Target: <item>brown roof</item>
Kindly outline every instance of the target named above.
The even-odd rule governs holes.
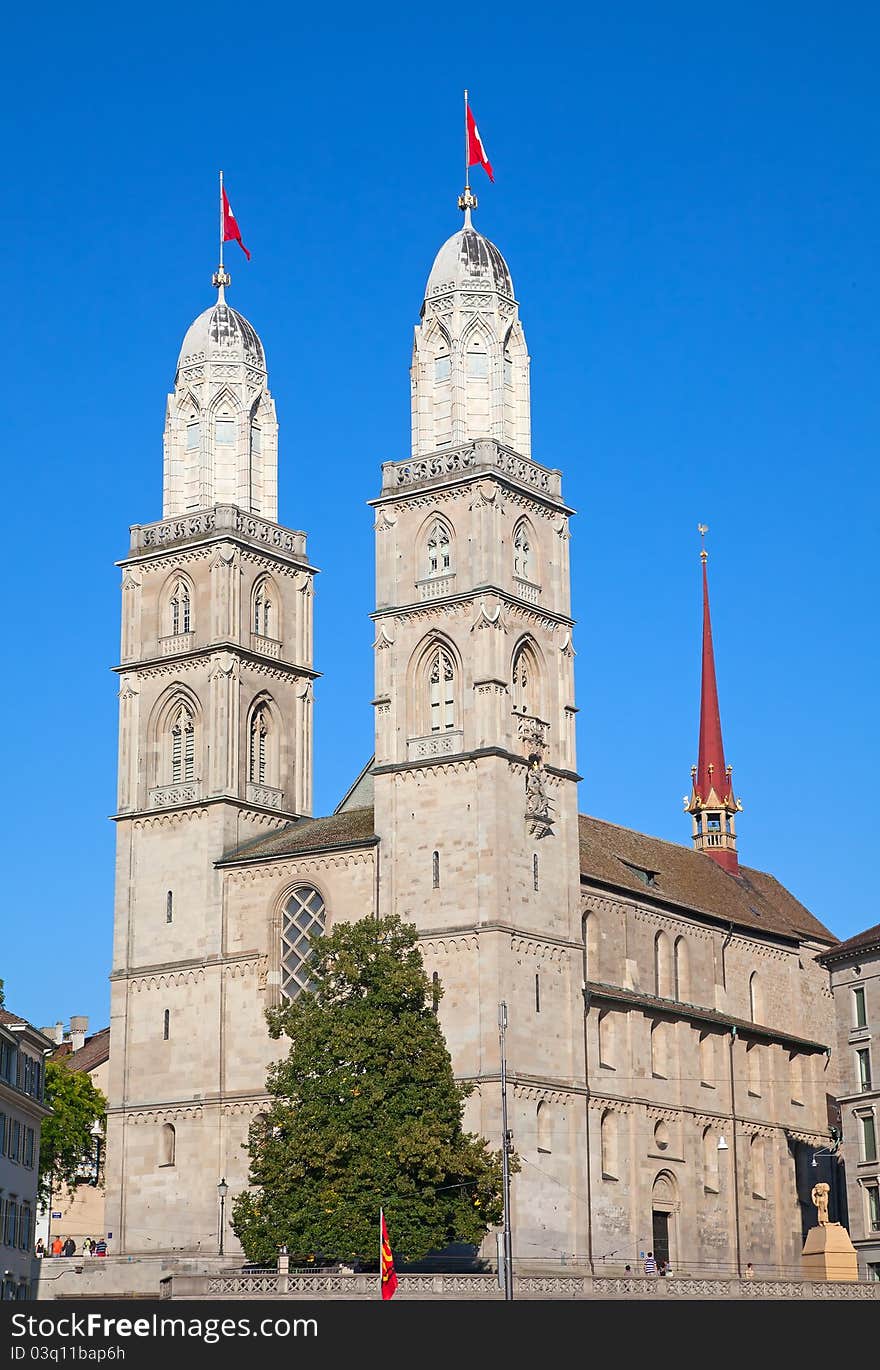
[[[826,963],[832,959],[842,958],[858,952],[880,950],[880,923],[836,945],[817,958]]]
[[[772,875],[739,865],[739,876],[730,875],[705,854],[582,814],[579,818],[581,875],[588,881],[592,880],[734,924],[795,939],[812,938],[834,943],[836,937],[804,908]],[[649,885],[639,871],[653,874]]]
[[[22,1024],[27,1021],[23,1019],[18,1015],[14,1014],[4,1009],[0,1008],[0,1024],[8,1025],[15,1024]]]
[[[110,1026],[86,1037],[83,1047],[72,1051],[70,1042],[62,1043],[52,1055],[53,1060],[63,1059],[66,1066],[74,1071],[81,1072],[91,1071],[109,1059],[110,1045]]]
[[[243,863],[332,848],[345,848],[358,845],[372,845],[379,841],[373,830],[374,816],[372,807],[362,807],[324,817],[299,819],[282,829],[233,849],[215,864],[220,866],[235,862]]]

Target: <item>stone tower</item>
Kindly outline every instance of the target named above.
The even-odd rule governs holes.
[[[701,552],[703,592],[701,703],[698,763],[692,770],[692,792],[690,798],[685,797],[685,810],[692,815],[694,848],[709,856],[730,874],[737,875],[739,868],[736,841],[735,815],[743,808],[733,791],[731,767],[725,765],[710,616],[707,570],[708,554],[704,547]]]
[[[508,1002],[508,1057],[514,1083],[509,1122],[514,1142],[534,1147],[535,1132],[546,1165],[516,1179],[515,1250],[583,1251],[587,1209],[571,1197],[583,1191],[584,1100],[582,963],[573,656],[569,574],[569,510],[562,498],[560,472],[531,460],[528,353],[508,265],[497,248],[473,228],[468,207],[463,228],[442,245],[429,276],[411,360],[412,457],[383,465],[382,493],[376,500],[377,591],[375,653],[375,829],[381,840],[380,906],[418,925],[428,974],[437,974],[445,990],[439,1010],[457,1075],[476,1082],[467,1124],[500,1145],[498,1006]]]
[[[314,569],[307,560],[305,534],[277,525],[277,427],[262,344],[251,325],[225,302],[222,272],[217,302],[194,322],[184,339],[167,408],[164,444],[164,497],[162,521],[132,527],[129,554],[123,561],[116,887],[111,1019],[112,1039],[108,1149],[108,1223],[114,1252],[160,1249],[168,1243],[168,1214],[175,1213],[191,1249],[216,1250],[218,1178],[240,1169],[244,1127],[233,1103],[264,1088],[265,1070],[256,1062],[267,1034],[255,985],[268,974],[261,950],[243,943],[214,865],[224,852],[312,811],[312,602]]]

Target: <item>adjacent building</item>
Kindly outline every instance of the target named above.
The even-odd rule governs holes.
[[[312,816],[313,576],[305,534],[277,523],[277,425],[263,346],[252,325],[227,303],[228,275],[216,273],[217,300],[186,332],[165,417],[163,518],[133,527],[122,578],[117,855],[106,1221],[121,1252],[219,1250],[217,1182],[247,1186],[247,1127],[266,1105],[265,1072],[281,1048],[267,1036],[263,1010],[307,984],[308,935],[344,921],[394,912],[417,925],[428,975],[443,983],[439,1012],[458,1076],[473,1083],[465,1123],[501,1145],[498,1004],[508,1005],[509,1126],[523,1165],[513,1184],[513,1250],[520,1267],[590,1266],[600,1271],[654,1249],[682,1272],[732,1273],[749,1261],[764,1275],[797,1273],[804,1229],[815,1221],[804,1167],[830,1141],[825,1096],[836,1092],[832,998],[818,957],[836,938],[769,874],[739,864],[735,818],[740,809],[723,751],[703,558],[703,689],[699,755],[688,800],[693,850],[579,813],[570,549],[572,516],[558,460],[531,453],[529,354],[510,271],[499,249],[474,228],[469,195],[463,225],[441,248],[428,275],[410,365],[412,452],[384,465],[373,507],[376,553],[374,753],[332,815]]]
[[[842,1137],[840,1147],[845,1165],[850,1236],[858,1254],[860,1275],[880,1281],[880,1154],[877,1149],[880,1120],[880,923],[834,946],[818,958],[828,970],[836,1009],[836,1044],[841,1082],[839,1102]]]
[[[4,1300],[30,1297],[32,1293],[34,1233],[37,1198],[41,1123],[51,1112],[44,1102],[44,1057],[53,1045],[51,1039],[14,1013],[0,1008],[0,1255],[2,1259],[0,1297]]]

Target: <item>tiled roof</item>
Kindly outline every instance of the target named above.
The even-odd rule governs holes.
[[[8,1025],[25,1023],[26,1021],[19,1016],[4,1009],[0,1008],[0,1024]]]
[[[728,873],[702,853],[582,814],[579,819],[581,873],[583,877],[742,926],[796,939],[811,938],[834,943],[836,937],[804,908],[772,875],[740,865],[738,877]],[[652,878],[650,885],[639,872],[649,872]]]
[[[846,957],[853,953],[871,951],[880,951],[880,923],[838,944],[822,954],[819,959],[825,962],[840,957]]]
[[[221,866],[233,862],[248,862],[330,848],[344,848],[356,845],[370,845],[379,841],[373,830],[374,818],[372,807],[362,807],[319,818],[302,818],[271,834],[237,847],[228,853],[216,864]]]
[[[70,1042],[63,1043],[52,1055],[52,1059],[57,1060],[63,1059],[66,1066],[77,1072],[89,1072],[109,1060],[110,1044],[110,1026],[89,1036],[78,1050],[71,1050]]]

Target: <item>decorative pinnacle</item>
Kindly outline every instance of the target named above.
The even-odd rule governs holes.
[[[458,205],[459,209],[466,213],[478,207],[478,200],[471,190],[469,184],[466,184],[463,192],[458,198]]]
[[[700,533],[701,539],[705,539],[705,534],[709,531],[708,526],[698,522],[698,532]],[[701,560],[705,563],[707,560],[708,554],[705,548],[705,544],[703,543],[700,554]]]
[[[221,292],[220,298],[223,299],[223,290],[231,284],[231,276],[225,270],[221,262],[217,272],[212,275],[212,285]]]

